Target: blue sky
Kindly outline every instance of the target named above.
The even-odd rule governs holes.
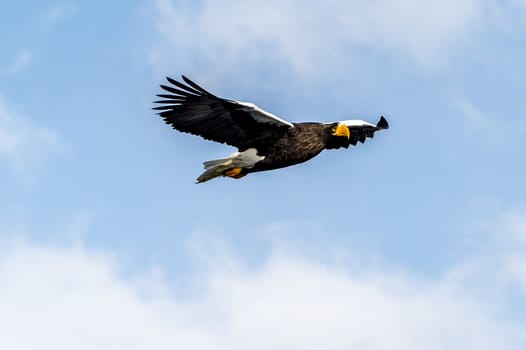
[[[526,189],[524,185],[526,137],[525,1],[444,0],[314,1],[207,1],[135,0],[122,4],[92,1],[23,1],[1,5],[0,17],[0,309],[0,347],[13,349],[130,348],[257,349],[288,348],[522,349],[526,344]],[[175,132],[150,110],[165,76],[179,77],[183,73],[219,96],[249,101],[291,122],[362,119],[374,122],[384,114],[392,127],[356,148],[326,152],[308,163],[276,171],[249,175],[241,180],[221,179],[194,186],[204,161],[229,155],[235,149]]]

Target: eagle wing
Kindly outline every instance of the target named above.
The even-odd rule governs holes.
[[[167,124],[180,131],[200,136],[206,139],[238,147],[241,151],[253,147],[264,153],[264,148],[282,135],[290,128],[295,127],[290,123],[261,109],[252,103],[242,102],[220,98],[207,91],[186,77],[182,76],[185,84],[167,77],[168,82],[173,86],[161,85],[161,88],[169,93],[156,95],[164,99],[154,102],[162,105],[154,108]]]
[[[350,131],[349,143],[355,146],[359,142],[364,143],[367,138],[373,138],[376,131],[387,129],[390,127],[386,119],[382,115],[376,125],[360,120],[349,120],[342,122],[347,125]]]

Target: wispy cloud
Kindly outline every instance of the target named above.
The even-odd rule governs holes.
[[[167,71],[167,65],[188,66],[198,68],[205,64],[219,73],[226,67],[230,68],[270,64],[292,70],[305,75],[322,73],[329,67],[344,65],[350,68],[362,52],[379,55],[388,55],[396,61],[407,61],[416,66],[427,69],[445,64],[469,43],[481,22],[485,21],[484,0],[469,0],[460,2],[449,0],[439,2],[428,0],[333,1],[315,2],[306,3],[298,0],[276,1],[203,1],[198,4],[182,1],[158,0],[155,23],[159,34],[157,42],[151,53],[151,62]]]
[[[513,287],[519,286],[522,290],[522,294],[526,295],[526,217],[524,208],[520,207],[510,207],[500,212],[493,220],[482,220],[482,229],[486,235],[485,259],[479,259],[479,268],[489,271],[497,270],[502,279]],[[526,303],[522,306],[526,307]]]
[[[464,96],[456,95],[450,98],[452,106],[458,110],[461,114],[464,119],[463,121],[466,128],[473,131],[486,132],[490,131],[497,123],[492,122],[491,118],[478,107],[468,98]]]
[[[21,118],[8,109],[0,98],[0,161],[4,161],[14,170],[23,173],[30,168],[39,164],[53,151],[57,149],[59,144],[59,137],[54,131],[34,124],[28,120]]]
[[[18,54],[14,60],[8,68],[7,71],[10,74],[14,74],[18,73],[22,71],[30,64],[32,60],[32,56],[29,50],[24,50]]]
[[[60,22],[74,15],[77,11],[77,7],[72,3],[63,3],[61,4],[56,4],[52,5],[45,10],[41,15],[41,21],[42,25],[45,30],[49,30],[55,26]]]
[[[451,94],[450,101],[452,107],[457,110],[462,118],[459,122],[461,123],[468,134],[475,136],[486,144],[495,147],[500,147],[509,146],[510,142],[513,142],[515,137],[512,135],[524,132],[524,126],[516,121],[514,126],[509,117],[503,116],[496,116],[489,112],[485,111],[468,97],[458,94]]]
[[[61,22],[75,14],[77,10],[77,7],[71,3],[64,3],[60,4],[55,4],[48,7],[40,15],[37,21],[30,23],[30,27],[34,29],[31,40],[25,40],[30,43],[34,43],[35,38],[42,40],[52,30]],[[12,56],[15,57],[5,71],[10,74],[16,74],[21,72],[29,66],[35,58],[34,52],[38,51],[34,44]]]
[[[515,286],[509,282],[521,282],[525,273],[511,274],[507,272],[522,269],[526,261],[526,249],[513,249],[513,260],[501,258],[510,256],[507,248],[496,252],[498,257],[475,254],[439,277],[418,278],[409,271],[394,271],[389,268],[362,268],[357,270],[310,259],[281,250],[274,251],[260,267],[249,267],[230,253],[225,257],[225,250],[218,255],[208,254],[208,267],[195,272],[201,289],[190,299],[180,299],[159,271],[129,279],[121,276],[119,262],[110,254],[87,250],[79,244],[68,249],[19,242],[5,246],[0,255],[0,327],[4,330],[0,343],[1,348],[20,349],[86,349],[145,348],[168,349],[179,348],[206,349],[347,349],[351,348],[384,349],[522,349],[526,344],[525,317],[507,317],[508,295]],[[506,222],[509,230],[522,232],[526,216],[521,212]],[[512,246],[516,235],[500,235],[496,232],[494,238],[502,241],[503,246]],[[523,307],[526,290],[519,291]]]

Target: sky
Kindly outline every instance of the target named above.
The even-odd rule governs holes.
[[[1,349],[216,349],[523,349],[526,345],[526,167],[523,154],[526,147],[526,45],[526,2],[522,0],[429,0],[219,1],[135,0],[120,2],[71,0],[41,1],[0,2],[0,321]],[[307,163],[275,171],[252,174],[240,180],[221,178],[195,186],[203,161],[229,156],[236,149],[171,130],[150,108],[166,76],[177,78],[184,74],[220,97],[252,102],[290,122],[360,119],[375,123],[384,114],[391,128],[355,148],[327,151]]]

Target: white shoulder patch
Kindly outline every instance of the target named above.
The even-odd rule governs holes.
[[[354,126],[356,127],[365,126],[376,127],[376,125],[372,124],[362,120],[345,120],[343,121],[339,121],[339,123],[345,124],[345,125],[350,127]]]
[[[292,123],[282,119],[271,113],[265,111],[254,104],[249,102],[245,102],[235,101],[244,107],[243,110],[247,112],[257,121],[264,123],[278,124],[285,125],[291,128],[294,127]]]

